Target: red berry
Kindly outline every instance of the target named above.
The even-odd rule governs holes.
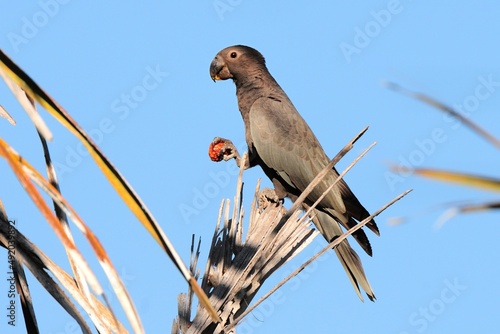
[[[223,159],[223,155],[221,151],[225,143],[221,141],[222,142],[214,143],[216,144],[212,143],[210,144],[208,153],[211,160],[217,162],[221,161]]]

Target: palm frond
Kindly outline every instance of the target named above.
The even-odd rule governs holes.
[[[76,122],[66,110],[61,106],[0,49],[0,73],[34,123],[38,131],[45,138],[50,140],[52,135],[30,101],[36,101],[81,141],[118,194],[138,219],[164,250],[189,284],[202,303],[209,311],[214,321],[219,320],[214,308],[208,302],[208,298],[198,284],[157,222],[145,204],[132,187],[104,154],[91,138]]]

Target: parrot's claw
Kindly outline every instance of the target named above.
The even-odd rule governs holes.
[[[239,168],[243,162],[243,169],[247,169],[251,167],[250,163],[248,158],[243,159],[240,155],[236,147],[231,140],[219,137],[215,137],[209,146],[208,154],[211,160],[217,162],[224,160],[225,161],[229,160],[234,159]]]
[[[258,202],[258,206],[261,212],[265,209],[270,206],[278,206],[283,204],[283,199],[280,199],[278,195],[276,193],[274,189],[269,188],[265,188],[259,193]]]
[[[227,161],[231,159],[239,159],[240,157],[238,152],[231,140],[226,139],[219,137],[215,137],[211,143],[209,147],[209,151],[208,152],[211,160],[218,162],[222,160]]]

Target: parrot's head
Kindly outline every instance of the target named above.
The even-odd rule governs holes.
[[[210,64],[210,76],[214,81],[232,79],[236,81],[243,79],[247,76],[250,75],[252,70],[266,69],[264,57],[256,50],[250,47],[242,45],[238,45],[225,48],[218,53]]]

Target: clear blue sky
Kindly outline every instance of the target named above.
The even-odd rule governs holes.
[[[498,175],[498,152],[467,129],[425,105],[383,88],[381,81],[390,80],[431,95],[461,110],[493,133],[498,133],[500,118],[499,22],[500,3],[492,1],[473,2],[379,1],[346,3],[323,1],[299,5],[288,2],[225,0],[128,3],[87,3],[72,1],[42,0],[38,2],[3,4],[0,13],[0,47],[73,115],[138,191],[187,263],[192,233],[202,237],[203,267],[221,199],[234,197],[236,180],[233,163],[212,163],[207,156],[208,145],[215,135],[230,138],[236,143],[244,143],[243,124],[237,108],[234,85],[230,82],[212,83],[207,69],[218,50],[237,43],[256,47],[266,58],[269,69],[313,129],[331,157],[366,124],[371,127],[352,152],[337,166],[340,171],[373,140],[379,143],[347,176],[347,181],[364,205],[372,212],[408,188],[415,191],[377,218],[382,237],[371,237],[374,257],[361,256],[378,301],[360,303],[333,253],[285,287],[275,299],[249,317],[238,333],[467,333],[493,333],[497,328],[500,271],[497,264],[498,214],[480,214],[457,217],[437,231],[432,227],[448,203],[463,200],[486,201],[498,198],[491,193],[428,181],[412,176],[388,177],[389,162]],[[126,208],[72,135],[41,111],[55,136],[50,148],[59,169],[62,191],[104,244],[129,289],[148,333],[168,332],[177,309],[176,297],[187,286],[168,258]],[[63,248],[5,164],[0,162],[1,197],[11,218],[17,219],[19,229],[67,269]],[[4,84],[0,84],[0,103],[18,120],[15,128],[0,119],[1,137],[43,172],[43,159],[34,128]],[[42,333],[76,333],[74,323],[30,275],[31,289]],[[24,333],[20,316],[16,329],[6,325],[7,286],[5,282],[7,259],[0,264],[0,333]],[[270,279],[263,289],[264,293],[325,242],[319,237],[310,249]],[[247,207],[257,179],[265,176],[258,167],[245,173]],[[390,217],[409,216],[404,225],[390,226]],[[82,238],[78,239],[85,253],[91,254]],[[113,296],[114,310],[119,309]]]

